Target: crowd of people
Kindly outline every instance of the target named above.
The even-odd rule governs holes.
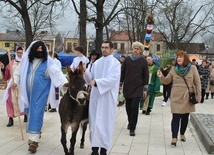
[[[106,155],[110,148],[114,130],[114,125],[116,117],[116,108],[125,105],[128,122],[127,127],[130,136],[135,136],[135,132],[137,125],[139,109],[146,115],[150,115],[155,102],[155,97],[161,92],[160,87],[162,83],[163,87],[163,101],[162,106],[165,107],[169,99],[172,116],[171,125],[172,136],[171,145],[176,146],[179,131],[181,141],[186,142],[185,132],[187,128],[190,113],[195,111],[195,105],[189,102],[189,92],[194,92],[197,103],[204,103],[204,100],[208,99],[210,93],[212,100],[214,95],[214,66],[209,63],[204,59],[201,65],[198,65],[195,60],[190,61],[188,54],[183,51],[178,51],[174,62],[161,67],[157,66],[151,54],[143,56],[144,45],[137,41],[132,43],[132,54],[129,56],[121,56],[119,61],[113,55],[113,43],[110,41],[103,41],[100,51],[92,50],[89,59],[84,55],[85,50],[81,45],[75,48],[76,55],[70,67],[73,72],[82,61],[85,71],[84,77],[86,82],[86,87],[90,88],[89,109],[89,129],[92,151],[91,155]],[[24,115],[24,121],[27,127],[26,130],[29,134],[28,144],[29,146],[28,151],[35,153],[37,149],[42,130],[44,113],[46,106],[49,107],[49,111],[56,112],[59,105],[60,95],[66,87],[68,80],[61,70],[61,64],[57,58],[57,54],[49,52],[48,49],[43,41],[35,41],[24,51],[22,47],[17,47],[15,59],[10,61],[6,54],[4,59],[0,59],[0,64],[3,80],[8,81],[8,85],[3,98],[3,103],[6,103],[6,109],[9,120],[7,127],[13,126],[14,122],[13,117]]]

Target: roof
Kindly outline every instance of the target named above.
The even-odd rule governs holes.
[[[22,32],[18,30],[14,31],[8,31],[1,36],[3,37],[0,37],[0,40],[13,41],[25,41],[25,36],[24,32]]]
[[[129,37],[128,31],[112,31],[111,33],[110,40],[113,41],[129,41],[130,40]]]
[[[127,31],[112,31],[111,35],[110,37],[111,41],[127,41],[131,40],[129,38],[129,31],[125,30]],[[152,41],[156,41],[160,42],[161,41],[165,41],[165,39],[161,33],[157,32],[154,32],[153,30],[152,35]]]
[[[38,40],[36,39],[41,40],[52,40],[56,37],[58,33],[50,33],[46,31],[42,31],[38,33],[35,35],[35,36],[34,40]]]
[[[5,33],[0,33],[0,38],[2,38]]]
[[[165,39],[163,35],[161,33],[153,31],[152,34],[152,41],[156,41],[160,42],[161,41],[165,41]]]

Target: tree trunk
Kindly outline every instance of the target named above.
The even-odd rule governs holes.
[[[87,16],[86,7],[86,0],[81,0],[80,3],[80,22],[79,20],[80,28],[80,40],[79,38],[80,45],[84,47],[85,48],[84,55],[86,55],[87,46],[86,33],[86,14]]]
[[[27,49],[29,45],[30,45],[33,40],[33,37],[31,24],[29,16],[27,9],[22,11],[24,12],[22,15],[22,16],[24,23],[26,42],[26,49]]]
[[[97,8],[96,6],[97,12],[97,19],[95,24],[96,32],[95,45],[95,49],[98,51],[102,50],[101,49],[101,45],[103,41],[103,2],[104,1],[100,0],[98,1],[97,2]]]

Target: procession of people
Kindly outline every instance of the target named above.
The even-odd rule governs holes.
[[[162,68],[158,67],[154,61],[152,53],[148,55],[143,55],[144,47],[142,43],[137,41],[132,43],[132,51],[130,55],[124,56],[119,60],[113,56],[113,43],[110,41],[103,41],[100,51],[92,50],[88,59],[84,54],[85,50],[83,46],[76,46],[75,51],[76,57],[70,67],[73,72],[76,69],[81,61],[85,69],[84,78],[86,83],[86,87],[90,88],[89,109],[89,134],[91,145],[92,155],[106,155],[110,151],[115,124],[117,107],[125,106],[128,121],[127,126],[130,136],[137,136],[136,130],[138,122],[139,109],[143,114],[150,115],[155,104],[155,99],[156,95],[161,93],[160,85],[163,84],[163,101],[162,106],[167,107],[167,101],[170,105],[172,116],[171,126],[172,136],[171,145],[176,146],[179,131],[180,135],[180,139],[184,142],[186,142],[185,132],[187,128],[190,113],[195,111],[195,106],[190,102],[188,92],[194,92],[197,103],[203,103],[208,97],[210,91],[213,100],[214,92],[214,66],[203,60],[201,65],[197,66],[190,61],[188,54],[184,51],[177,51],[174,63]],[[59,106],[60,94],[60,89],[67,89],[68,80],[61,70],[61,65],[56,53],[49,53],[47,46],[43,41],[38,40],[32,42],[30,46],[25,50],[21,47],[17,47],[15,59],[10,61],[9,53],[5,54],[3,59],[0,59],[1,72],[3,79],[8,82],[2,102],[6,107],[6,111],[9,119],[7,127],[11,127],[15,124],[13,118],[23,116],[26,123],[26,132],[29,133],[28,144],[28,150],[32,153],[36,153],[42,133],[42,129],[44,121],[45,109],[47,105],[51,105],[50,111],[55,112]]]

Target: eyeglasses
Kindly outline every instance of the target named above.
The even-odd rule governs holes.
[[[21,52],[17,52],[17,54],[24,54]]]
[[[108,47],[104,46],[106,47],[101,47],[101,49],[110,49],[110,47]]]

